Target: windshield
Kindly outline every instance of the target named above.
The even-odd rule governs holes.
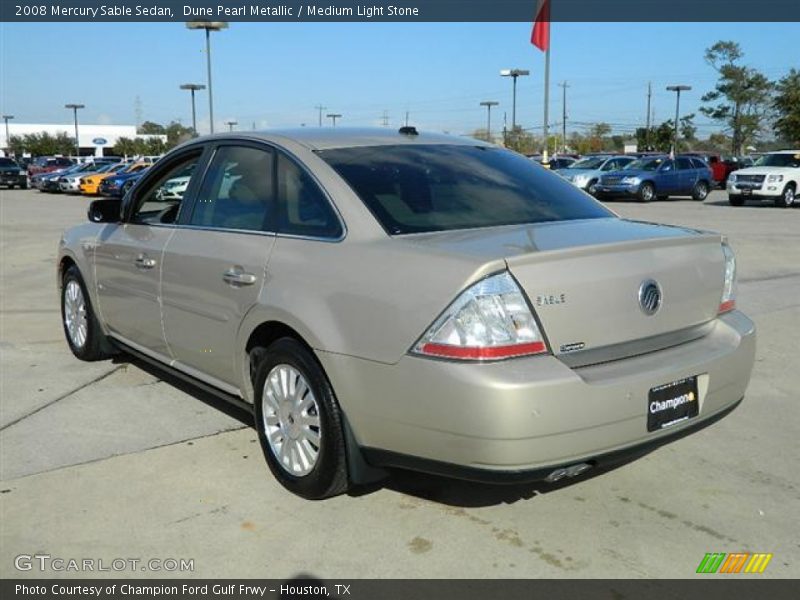
[[[345,179],[389,234],[402,234],[566,220],[613,217],[612,213],[559,176],[542,168],[523,156],[503,149],[455,145],[402,145],[335,149],[320,151],[319,155]]]
[[[18,166],[14,161],[8,158],[0,158],[0,166],[11,166],[15,167]]]
[[[566,168],[573,169],[580,169],[595,170],[600,168],[607,159],[607,157],[590,157],[579,160]]]
[[[800,153],[778,153],[774,154],[767,154],[762,156],[756,161],[754,166],[777,167],[791,167],[796,168],[800,167]]]
[[[626,170],[654,171],[664,162],[664,158],[641,158],[633,161],[623,167]]]

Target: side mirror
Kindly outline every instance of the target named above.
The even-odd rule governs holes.
[[[121,199],[114,198],[95,200],[90,203],[88,211],[88,219],[93,222],[98,223],[117,223],[121,221],[121,213],[122,203]]]

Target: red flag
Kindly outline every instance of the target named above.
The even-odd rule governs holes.
[[[550,40],[550,0],[538,0],[537,8],[531,35],[531,43],[542,51],[548,51]]]

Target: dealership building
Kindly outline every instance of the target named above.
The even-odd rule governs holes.
[[[137,134],[135,125],[107,125],[85,124],[79,123],[78,131],[81,155],[103,156],[105,150],[109,153],[111,149],[120,138],[136,138],[147,139],[155,137],[166,141],[166,135],[147,135]],[[64,133],[74,140],[75,130],[74,123],[58,124],[39,124],[17,123],[8,121],[8,133],[9,137],[47,133],[53,136]],[[4,151],[8,146],[5,124],[0,123],[0,146]]]

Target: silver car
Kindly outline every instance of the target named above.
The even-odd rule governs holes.
[[[82,360],[99,360],[121,351],[138,356],[252,412],[266,460],[276,478],[291,491],[307,498],[326,498],[383,475],[385,467],[400,467],[483,481],[556,480],[647,451],[703,427],[729,413],[743,399],[754,361],[755,325],[735,307],[735,258],[725,239],[715,233],[623,220],[568,183],[519,154],[473,140],[402,130],[309,130],[226,134],[194,139],[164,156],[123,199],[97,200],[90,205],[88,222],[66,231],[59,245],[58,274],[64,329],[71,351]],[[165,196],[163,187],[187,175],[190,180],[182,197]]]
[[[602,174],[606,172],[622,169],[627,165],[635,160],[635,157],[627,156],[609,155],[607,156],[591,156],[581,159],[565,168],[557,170],[557,173],[572,183],[577,187],[584,190],[593,195],[596,193],[596,187]]]

